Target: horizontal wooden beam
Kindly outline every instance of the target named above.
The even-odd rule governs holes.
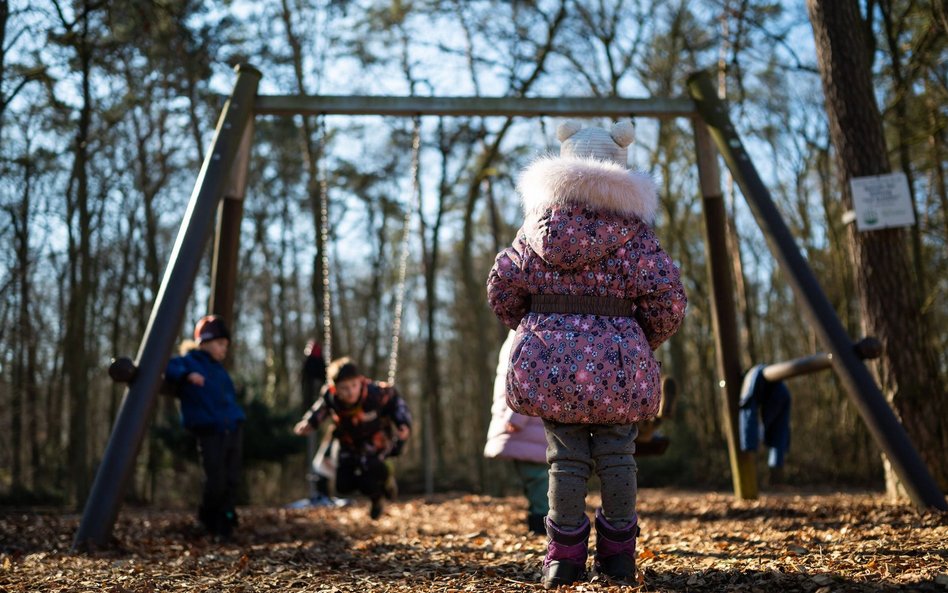
[[[813,355],[782,362],[769,364],[763,368],[762,373],[765,379],[772,382],[783,381],[795,377],[831,368],[833,355],[826,353],[818,353]],[[856,355],[861,359],[872,359],[880,357],[883,351],[881,342],[877,339],[872,337],[866,337],[852,345]]]
[[[547,98],[491,97],[423,97],[401,96],[313,96],[291,95],[257,95],[254,110],[256,115],[286,115],[301,114],[413,116],[419,115],[474,116],[490,116],[615,117],[628,117],[633,116],[663,118],[690,117],[696,113],[693,100],[689,98],[625,98],[569,97]]]

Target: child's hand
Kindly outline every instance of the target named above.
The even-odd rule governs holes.
[[[186,380],[190,383],[197,386],[203,386],[205,382],[205,378],[201,374],[196,372],[192,372],[187,375]]]
[[[396,434],[399,439],[403,441],[407,440],[411,434],[411,430],[409,426],[405,425],[401,425],[396,428]]]
[[[301,420],[294,426],[293,431],[296,435],[300,435],[301,436],[306,435],[312,432],[313,428],[307,420]]]

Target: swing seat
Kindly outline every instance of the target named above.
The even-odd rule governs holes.
[[[636,440],[635,456],[658,456],[664,454],[670,445],[670,440],[663,435],[658,434],[653,436],[647,441],[642,441]]]

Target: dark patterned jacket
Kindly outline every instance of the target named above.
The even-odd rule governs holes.
[[[405,402],[395,387],[382,382],[374,382],[363,377],[359,399],[352,406],[347,406],[337,398],[334,386],[328,386],[303,418],[315,429],[327,418],[331,418],[335,426],[334,435],[344,450],[355,453],[371,453],[386,456],[391,455],[398,445],[394,429],[399,426],[411,427],[412,419],[410,412]]]

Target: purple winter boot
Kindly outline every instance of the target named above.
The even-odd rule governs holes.
[[[596,551],[594,565],[597,574],[603,575],[615,581],[627,583],[633,583],[636,573],[636,538],[640,532],[637,522],[637,516],[631,525],[622,529],[618,529],[609,524],[603,515],[601,507],[596,514]]]
[[[585,577],[585,568],[587,556],[588,540],[591,528],[589,520],[584,516],[582,525],[577,529],[570,531],[565,531],[547,517],[546,522],[547,533],[550,539],[542,570],[542,583],[545,589],[550,589],[563,585],[571,584]]]

